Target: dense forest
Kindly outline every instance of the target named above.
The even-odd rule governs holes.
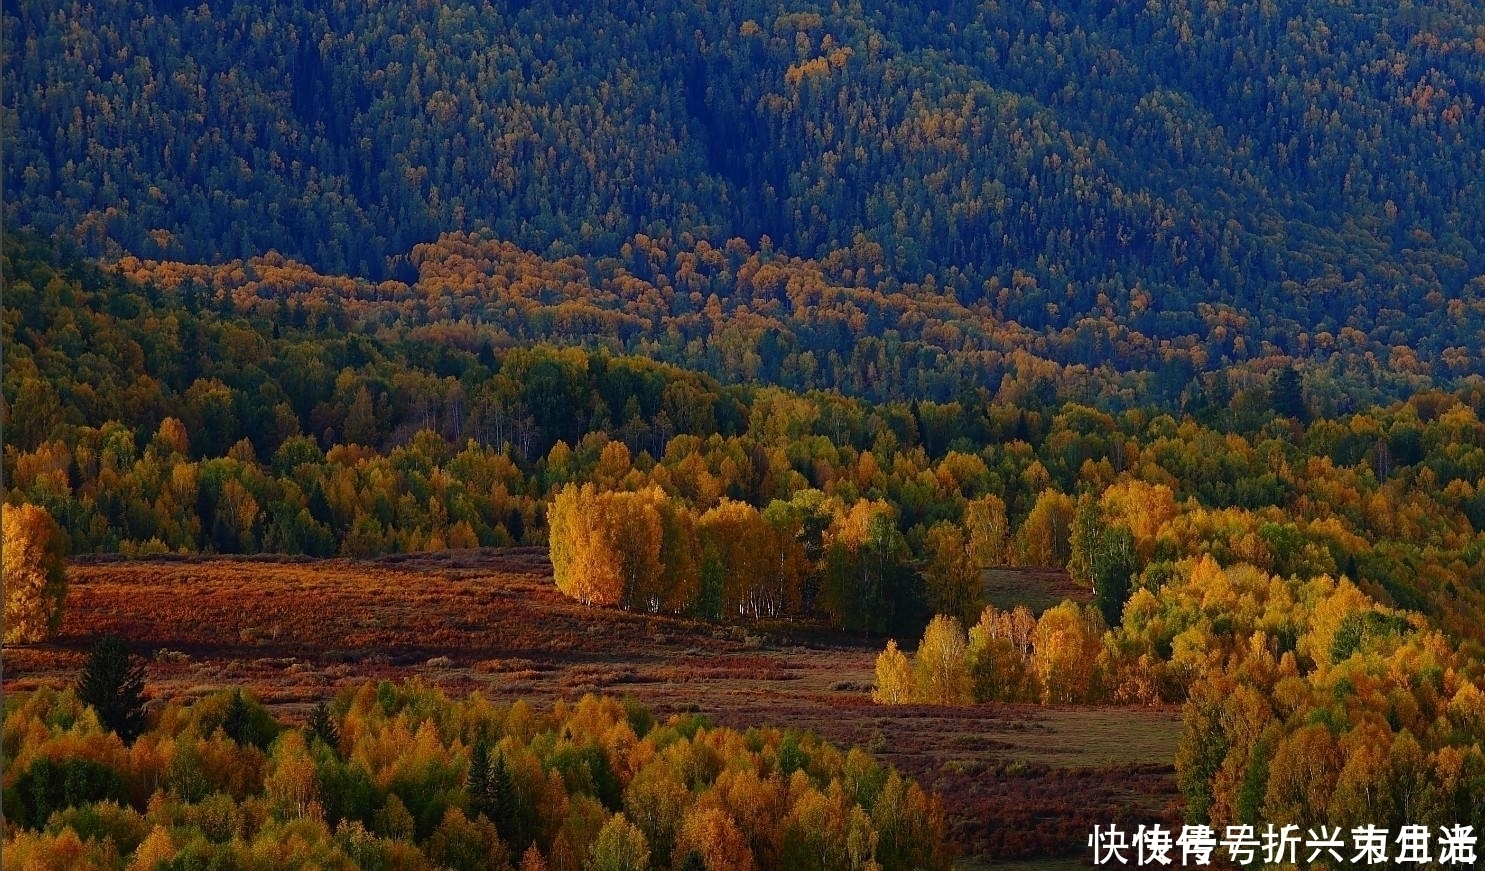
[[[707,375],[613,351],[539,344],[469,349],[433,330],[379,322],[374,306],[270,302],[185,281],[159,286],[85,263],[37,238],[12,234],[5,247],[7,537],[15,503],[56,522],[36,549],[352,555],[547,541],[559,588],[583,602],[713,620],[802,619],[909,639],[937,612],[911,659],[891,643],[878,663],[878,701],[947,704],[989,701],[1184,703],[1178,772],[1191,821],[1226,824],[1299,819],[1315,825],[1418,821],[1485,826],[1480,671],[1485,618],[1485,393],[1476,379],[1330,419],[1313,413],[1314,396],[1291,367],[1239,389],[1219,378],[1179,418],[1157,406],[1111,412],[1075,401],[967,390],[954,400],[870,403],[832,392],[724,385]],[[395,790],[338,824],[285,810],[283,790],[339,789],[330,768],[309,778],[305,740],[287,739],[253,758],[263,789],[236,781],[210,813],[241,815],[227,842],[212,838],[187,796],[131,807],[122,791],[135,756],[112,749],[117,765],[59,749],[14,772],[7,785],[63,813],[31,822],[6,853],[114,865],[109,850],[154,855],[260,849],[292,828],[329,862],[405,853],[447,865],[451,841],[489,861],[513,860],[506,838],[456,797],[413,830],[411,847],[390,829]],[[1094,599],[1043,612],[981,610],[979,568],[1005,564],[1065,567]],[[652,840],[631,821],[598,816],[583,817],[590,868],[599,845],[636,854]],[[6,714],[16,759],[35,751],[41,732],[11,733],[20,712]],[[232,740],[198,726],[200,743]],[[277,755],[298,783],[278,782]],[[26,705],[75,704],[42,696]]]
[[[619,337],[645,331],[672,361],[698,336],[685,319],[714,295],[760,327],[785,322],[747,376],[776,379],[791,350],[793,386],[915,394],[914,371],[941,368],[934,356],[1001,340],[1063,365],[1109,360],[1118,369],[1161,373],[1177,396],[1191,378],[1226,362],[1290,356],[1323,364],[1372,355],[1366,376],[1475,372],[1485,258],[1485,17],[1477,3],[854,4],[785,6],[759,1],[593,7],[540,3],[275,3],[272,7],[142,0],[128,4],[20,4],[5,11],[6,218],[75,239],[88,255],[223,264],[275,252],[326,274],[419,285],[430,307],[449,296],[428,274],[444,271],[450,240],[494,240],[556,265],[563,280],[518,289],[568,295],[568,285],[624,295],[628,282],[649,283],[664,302],[659,313],[609,306]],[[852,338],[877,333],[888,346],[851,373]],[[965,366],[970,383],[1006,368],[994,360]],[[868,363],[890,387],[862,384]],[[748,347],[747,332],[708,345]],[[549,328],[596,334],[596,323]]]
[[[271,4],[137,0],[113,4],[8,3],[3,13],[3,433],[7,645],[56,633],[67,598],[63,553],[351,556],[547,544],[556,587],[581,603],[684,618],[840,629],[884,643],[871,696],[880,704],[1182,705],[1177,776],[1191,822],[1317,826],[1485,824],[1485,5],[1466,2],[883,3],[518,3],[308,0]],[[6,867],[278,866],[581,869],[946,868],[936,800],[869,758],[790,731],[731,732],[594,698],[543,713],[386,683],[348,690],[298,730],[240,691],[158,705],[137,735],[123,735],[70,690],[7,695],[4,725]],[[1004,566],[1065,570],[1087,599],[1043,609],[986,607],[983,569]]]
[[[980,388],[953,400],[870,403],[836,394],[721,384],[707,376],[637,357],[543,345],[467,350],[433,332],[383,329],[342,309],[315,313],[246,297],[137,284],[18,237],[6,245],[5,380],[7,499],[42,506],[61,524],[73,551],[372,554],[552,540],[559,583],[566,581],[569,553],[585,566],[583,599],[711,617],[817,615],[863,630],[920,627],[931,609],[974,621],[973,579],[953,567],[1007,564],[1070,567],[1089,585],[1106,536],[1089,537],[1088,528],[1130,531],[1129,575],[1204,553],[1282,575],[1347,575],[1381,602],[1421,611],[1467,635],[1485,623],[1479,530],[1485,527],[1485,394],[1476,380],[1455,393],[1430,392],[1335,419],[1311,420],[1308,395],[1291,369],[1241,391],[1225,386],[1180,419],[1153,407],[1111,413],[1078,403],[1005,402]],[[1104,604],[1104,620],[1117,623],[1123,598]],[[729,565],[721,591],[710,568]]]
[[[124,740],[70,690],[7,696],[4,721],[6,867],[86,869],[214,868],[443,869],[454,871],[641,871],[672,868],[747,871],[754,868],[947,871],[942,812],[936,799],[857,749],[842,751],[807,734],[769,729],[738,731],[710,727],[700,716],[676,716],[661,724],[644,708],[590,696],[543,713],[524,702],[498,706],[475,695],[456,701],[419,683],[379,683],[347,689],[300,728],[288,727],[242,690],[224,690],[188,706],[170,703],[143,734]]]

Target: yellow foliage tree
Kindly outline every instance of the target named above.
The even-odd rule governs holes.
[[[519,867],[519,871],[548,871],[548,865],[534,841],[523,855]]]
[[[1302,827],[1313,827],[1327,821],[1327,805],[1335,791],[1342,764],[1336,743],[1328,728],[1321,724],[1311,724],[1301,728],[1283,739],[1279,744],[1269,765],[1270,774],[1262,809],[1264,819],[1292,821]]]
[[[159,864],[173,858],[175,851],[175,845],[167,829],[157,824],[136,850],[134,858],[128,867],[130,871],[147,871],[154,868]]]
[[[284,816],[297,819],[320,816],[315,765],[307,750],[302,733],[290,730],[282,736],[274,747],[272,772],[263,783],[268,797]]]
[[[764,594],[772,573],[773,531],[757,509],[747,503],[725,499],[699,517],[697,525],[699,537],[703,545],[709,544],[715,548],[725,569],[723,613],[729,616],[740,614],[760,617],[769,610],[764,601]]]
[[[1165,484],[1152,484],[1133,478],[1117,482],[1105,490],[1101,498],[1101,505],[1106,517],[1129,528],[1133,536],[1135,547],[1141,563],[1148,563],[1153,557],[1158,535],[1163,528],[1178,512],[1173,491]]]
[[[1066,567],[1070,554],[1070,534],[1075,505],[1073,498],[1058,491],[1049,489],[1041,492],[1019,533],[1019,552],[1021,565],[1044,567]]]
[[[591,847],[588,860],[584,867],[589,871],[648,871],[650,864],[650,849],[643,833],[621,813],[616,813],[604,823]]]
[[[661,559],[666,529],[665,516],[668,508],[664,493],[655,486],[639,492],[604,492],[589,484],[579,487],[569,484],[557,493],[548,514],[550,550],[556,585],[567,595],[587,605],[614,605],[645,610],[676,609],[671,590],[660,589],[669,580],[682,587],[665,569]]]
[[[928,625],[913,661],[913,679],[918,698],[925,703],[948,705],[968,704],[973,701],[966,652],[967,645],[964,629],[957,618],[941,615],[933,618]]]
[[[672,851],[681,826],[689,793],[685,783],[667,763],[657,760],[641,769],[631,781],[624,795],[624,813],[644,834],[652,849],[659,855],[668,856]]]
[[[1095,694],[1096,665],[1101,649],[1102,626],[1096,611],[1066,601],[1042,614],[1033,633],[1032,670],[1042,687],[1044,703],[1068,703],[1092,700]]]
[[[660,559],[663,533],[659,505],[665,498],[657,488],[641,492],[617,492],[602,494],[591,520],[598,525],[602,536],[606,537],[609,550],[618,558],[617,573],[621,583],[620,603],[627,608],[654,610],[660,606],[658,591],[652,589],[663,573]]]
[[[46,510],[36,505],[3,505],[3,573],[4,595],[4,640],[6,644],[38,642],[50,637],[60,624],[67,586],[64,562],[65,545],[60,528]]]
[[[974,566],[981,568],[1008,563],[1009,525],[1005,503],[996,495],[988,494],[968,503],[964,515],[964,525],[968,532],[968,546]]]
[[[877,685],[872,694],[873,701],[879,704],[893,705],[907,704],[913,701],[913,675],[907,658],[899,649],[895,640],[889,640],[885,649],[876,659],[876,675]]]
[[[586,605],[613,605],[618,603],[623,584],[617,573],[616,559],[604,550],[606,544],[588,519],[597,496],[596,489],[590,485],[577,486],[569,484],[557,493],[548,514],[550,553],[556,585],[566,595]]]

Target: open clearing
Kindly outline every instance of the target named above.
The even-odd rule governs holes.
[[[1074,581],[1065,570],[1048,568],[1016,568],[1005,566],[986,569],[981,573],[984,582],[983,600],[1003,610],[1008,610],[1023,604],[1037,615],[1067,600],[1087,602],[1092,600],[1092,591]]]
[[[95,636],[114,631],[148,659],[148,689],[155,697],[195,697],[227,685],[249,685],[285,719],[300,719],[312,704],[364,679],[417,677],[460,695],[475,690],[493,698],[543,703],[595,691],[635,698],[661,714],[698,710],[720,725],[743,727],[767,724],[811,729],[842,745],[861,745],[943,795],[953,838],[966,862],[1082,856],[1094,823],[1180,821],[1171,763],[1180,724],[1175,710],[990,705],[969,708],[879,707],[869,701],[875,656],[884,640],[854,638],[807,625],[749,624],[728,627],[579,606],[556,592],[544,549],[448,552],[363,562],[220,559],[129,561],[87,560],[73,565],[65,620],[56,643],[4,649],[4,689],[8,691],[73,681]]]

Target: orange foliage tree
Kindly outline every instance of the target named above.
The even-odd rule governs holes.
[[[44,640],[54,634],[61,620],[67,588],[67,581],[64,562],[65,544],[60,528],[44,508],[33,504],[7,505],[0,507],[3,524],[4,638],[6,643],[26,643]]]

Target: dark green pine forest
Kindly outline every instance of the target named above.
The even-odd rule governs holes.
[[[640,235],[673,246],[732,240],[829,265],[833,279],[887,295],[932,276],[930,291],[1040,334],[1132,330],[1156,343],[1206,335],[1227,311],[1234,360],[1271,353],[1317,358],[1350,327],[1383,348],[1410,347],[1423,368],[1447,377],[1478,369],[1475,302],[1485,261],[1485,11],[1472,2],[994,3],[472,3],[292,3],[11,3],[5,14],[5,219],[69,237],[88,255],[221,263],[274,251],[326,274],[416,282],[414,246],[460,231],[509,242],[550,259],[579,255],[594,274]],[[1048,354],[1060,362],[1088,362],[1120,352],[1092,335]],[[1192,365],[1181,360],[1165,377],[1184,382]]]

